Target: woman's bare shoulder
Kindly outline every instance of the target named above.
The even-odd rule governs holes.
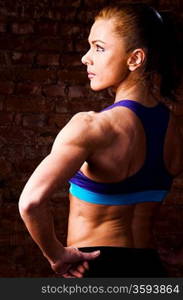
[[[115,133],[112,129],[112,127],[110,123],[110,119],[103,114],[97,112],[91,111],[83,112],[76,113],[59,133],[57,137],[63,143],[76,143],[81,146],[93,148],[96,147],[100,147],[100,145],[105,146],[111,142],[115,135]]]

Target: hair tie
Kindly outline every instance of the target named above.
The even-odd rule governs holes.
[[[161,15],[157,10],[152,7],[151,8],[153,12],[154,12],[156,16],[163,25],[164,23],[163,19]]]

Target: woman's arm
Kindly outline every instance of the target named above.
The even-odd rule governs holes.
[[[65,256],[71,263],[80,260],[92,259],[97,256],[87,253],[82,256],[80,252],[72,249],[71,257],[65,247],[65,249],[56,236],[53,223],[53,219],[49,205],[49,201],[50,197],[57,187],[70,179],[95,149],[98,138],[100,135],[95,118],[87,113],[79,113],[73,117],[69,123],[63,128],[56,138],[50,154],[40,163],[31,176],[24,188],[20,197],[19,204],[19,208],[20,214],[30,234],[52,266],[55,271],[63,272],[63,264],[60,259]]]

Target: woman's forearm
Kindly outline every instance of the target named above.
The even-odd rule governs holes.
[[[37,206],[33,206],[28,208],[23,208],[23,206],[21,206],[21,201],[19,204],[19,208],[20,214],[31,236],[43,253],[43,255],[47,258],[50,263],[54,263],[57,259],[61,257],[62,253],[64,252],[64,248],[60,241],[57,238],[55,233],[54,226],[53,218],[50,207],[48,202],[45,203],[43,202]]]

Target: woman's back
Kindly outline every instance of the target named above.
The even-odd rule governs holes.
[[[68,244],[76,246],[85,246],[108,245],[134,247],[154,247],[152,231],[152,225],[153,217],[161,202],[139,199],[139,203],[129,202],[125,203],[125,193],[123,204],[119,205],[106,205],[85,202],[70,193],[70,212],[68,238]],[[125,107],[116,106],[112,109],[99,113],[93,113],[93,117],[96,125],[99,120],[99,126],[103,125],[103,133],[105,134],[106,144],[100,146],[82,166],[80,170],[88,179],[98,183],[107,183],[125,181],[128,177],[132,177],[137,174],[144,164],[147,149],[146,144],[146,135],[140,119],[133,111]],[[183,169],[181,149],[181,143],[180,132],[177,127],[174,115],[170,112],[164,139],[163,143],[163,156],[165,171],[173,177],[181,173]],[[152,106],[147,109],[152,110]],[[157,145],[153,145],[155,150]]]

